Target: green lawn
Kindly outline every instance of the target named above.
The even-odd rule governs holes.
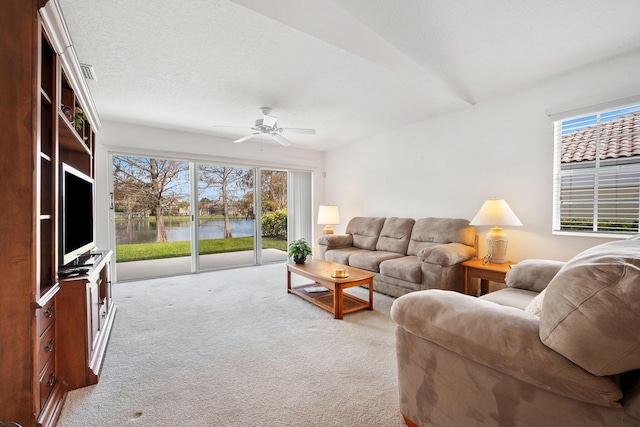
[[[137,244],[116,245],[116,262],[122,262],[190,256],[190,241]],[[213,239],[200,241],[200,254],[211,254],[250,250],[253,250],[253,238],[252,236],[226,239]],[[262,238],[263,248],[274,248],[287,252],[287,244],[286,240],[270,238]]]

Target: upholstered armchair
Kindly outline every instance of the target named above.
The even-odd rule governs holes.
[[[400,409],[408,425],[465,426],[640,426],[640,238],[606,243],[587,250],[565,263],[540,260],[531,260],[519,263],[506,275],[507,288],[479,298],[449,291],[431,290],[415,292],[398,298],[393,304],[391,314],[396,324]]]

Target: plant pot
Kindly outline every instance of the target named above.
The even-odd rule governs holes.
[[[299,258],[294,256],[294,260],[295,264],[304,264],[306,259],[306,257],[302,258]]]

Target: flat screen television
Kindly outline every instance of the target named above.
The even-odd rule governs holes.
[[[62,163],[60,197],[61,195],[60,211],[61,223],[60,238],[61,265],[66,265],[74,262],[81,255],[95,247],[94,219],[94,182],[92,178],[67,164]]]

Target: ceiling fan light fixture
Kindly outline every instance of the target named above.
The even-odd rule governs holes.
[[[277,125],[277,118],[273,116],[270,116],[271,108],[269,107],[261,107],[260,109],[263,114],[263,118],[256,119],[253,127],[245,128],[253,133],[232,141],[235,143],[240,143],[259,135],[268,135],[280,144],[284,146],[288,146],[292,145],[292,142],[280,135],[288,132],[293,133],[315,135],[316,133],[315,129],[291,128],[279,128]],[[236,128],[236,126],[215,126],[218,127],[232,127]]]
[[[266,115],[264,115],[262,125],[266,127],[275,128],[277,123],[277,118],[272,116]]]

